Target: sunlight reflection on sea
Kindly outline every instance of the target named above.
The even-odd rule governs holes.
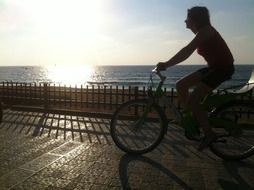
[[[47,77],[46,75],[46,78],[51,82],[57,83],[63,85],[69,85],[73,86],[76,85],[87,84],[88,81],[90,81],[94,71],[94,67],[89,65],[84,65],[80,64],[72,65],[67,64],[65,65],[59,65],[49,66],[45,67]]]
[[[154,66],[152,65],[136,66],[132,65],[128,66],[96,66],[73,64],[58,64],[60,65],[40,66],[0,66],[0,82],[4,81],[19,82],[33,82],[38,83],[45,82],[54,83],[55,85],[68,86],[92,85],[111,86],[123,86],[127,87],[132,86],[137,86],[141,88],[145,86],[147,87],[148,82],[150,73]],[[177,66],[170,68],[162,74],[167,75],[167,79],[164,86],[167,88],[175,87],[175,84],[177,80],[191,72],[205,66],[203,65],[177,65]],[[236,70],[231,80],[224,82],[221,87],[225,87],[235,85],[239,85],[243,84],[247,82],[254,67],[253,63],[252,65],[236,65]],[[158,81],[155,77],[155,82]]]

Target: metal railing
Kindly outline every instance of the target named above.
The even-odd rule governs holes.
[[[147,90],[146,87],[141,88],[129,86],[130,87],[120,86],[102,86],[98,85],[72,86],[62,86],[51,83],[30,83],[8,82],[2,82],[0,85],[0,97],[4,104],[13,107],[25,108],[36,109],[40,108],[46,110],[68,110],[84,112],[111,112],[116,109],[116,107],[129,100],[140,98],[144,98],[148,95],[146,94]],[[173,101],[177,100],[175,89],[171,88],[172,89],[165,89],[166,93],[171,97]]]
[[[147,87],[140,88],[131,86],[127,87],[123,86],[111,86],[89,85],[82,86],[77,87],[77,85],[73,86],[65,86],[57,85],[53,83],[31,83],[9,82],[0,82],[0,98],[5,105],[16,108],[21,109],[28,109],[28,107],[31,111],[42,110],[40,111],[55,112],[64,111],[86,113],[93,113],[97,112],[110,114],[120,105],[125,102],[129,100],[141,98],[145,98],[147,95]],[[175,88],[165,89],[164,90],[171,99],[171,101],[176,103],[181,108],[181,103],[177,99],[177,94]],[[240,98],[244,98],[253,99],[253,92],[251,92],[245,97]]]

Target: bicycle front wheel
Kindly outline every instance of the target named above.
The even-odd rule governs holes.
[[[134,154],[141,154],[146,153],[153,150],[161,141],[167,129],[167,122],[165,115],[159,106],[154,104],[150,104],[148,100],[132,100],[123,104],[117,109],[112,118],[110,128],[110,132],[113,140],[118,147],[122,150],[127,153]]]
[[[219,125],[214,128],[215,132],[222,134],[226,134],[220,138],[214,143],[210,147],[211,151],[220,157],[226,160],[239,160],[244,159],[253,155],[254,153],[254,107],[253,102],[249,101],[234,101],[226,104],[216,109],[212,117],[219,121]]]

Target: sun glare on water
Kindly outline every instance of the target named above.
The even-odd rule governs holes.
[[[47,77],[51,82],[58,83],[62,85],[74,85],[87,84],[91,79],[93,72],[93,65],[98,64],[97,53],[98,37],[102,31],[105,15],[103,0],[27,0],[21,1],[17,0],[13,0],[23,13],[30,27],[31,38],[36,41],[36,48],[30,52],[40,56],[40,62],[45,66]]]
[[[48,79],[55,83],[58,83],[62,85],[72,85],[72,86],[76,85],[80,85],[85,84],[90,81],[94,70],[94,68],[93,66],[78,64],[64,64],[66,65],[61,65],[47,66],[47,74]]]

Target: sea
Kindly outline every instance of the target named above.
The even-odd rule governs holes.
[[[60,69],[56,68],[56,72],[49,74],[49,68],[42,66],[0,66],[0,82],[6,81],[13,82],[33,82],[38,83],[45,82],[54,83],[60,85],[95,85],[118,86],[136,86],[141,88],[145,87],[149,84],[150,76],[151,72],[155,65],[127,65],[123,66],[95,66],[87,73],[86,69],[82,70],[79,67],[76,73],[75,70],[66,70],[65,73],[57,73]],[[206,65],[177,65],[170,68],[161,74],[166,76],[167,78],[165,82],[165,88],[175,88],[175,84],[177,80],[190,73],[205,66]],[[235,72],[231,80],[226,81],[221,85],[217,88],[227,88],[233,86],[240,86],[245,84],[249,79],[251,75],[254,70],[254,64],[244,65],[235,65]],[[154,83],[158,83],[159,78],[153,75],[153,79]],[[53,77],[59,75],[63,77]]]

